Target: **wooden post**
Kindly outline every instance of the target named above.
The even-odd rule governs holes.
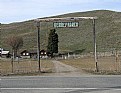
[[[38,20],[37,25],[37,47],[38,45],[37,54],[38,60],[39,70],[38,68],[39,72],[41,72],[41,68],[40,57],[40,22]]]
[[[94,54],[95,66],[96,72],[99,72],[97,59],[97,50],[96,39],[95,26],[95,19],[93,19],[93,31],[94,43]]]

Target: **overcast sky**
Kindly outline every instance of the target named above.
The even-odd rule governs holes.
[[[19,22],[34,19],[38,18],[45,17],[53,16],[63,14],[75,12],[79,12],[95,10],[102,10],[100,9],[106,10],[110,10],[117,11],[121,12],[121,0],[0,0],[0,23],[6,23]]]

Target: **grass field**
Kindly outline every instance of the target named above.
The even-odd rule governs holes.
[[[12,67],[11,59],[2,59],[0,60],[1,68],[1,74],[5,74],[16,73],[14,74],[21,73],[33,73],[38,72],[38,61],[36,60],[29,59],[25,59],[19,60],[19,63],[18,61],[14,61],[13,64],[13,70]],[[42,66],[41,71],[49,73],[52,72],[53,68],[53,62],[52,64],[51,60],[40,60],[41,64],[41,68]]]
[[[73,59],[59,60],[59,61],[68,65],[70,65],[79,69],[80,70],[82,70],[90,73],[97,74],[121,74],[121,57],[118,57],[117,63],[115,57],[99,57],[98,60],[98,64],[99,72],[97,73],[95,73],[95,62],[93,57],[85,57],[83,58]],[[14,73],[15,74],[27,73],[27,74],[31,73],[35,73],[33,74],[34,76],[37,71],[38,73],[38,61],[33,59],[22,59],[18,61],[20,62],[16,61],[13,64],[13,72],[12,69],[11,59],[0,59],[1,74],[5,75],[8,74]],[[45,59],[40,61],[41,63],[41,67],[42,65],[41,71],[42,71],[46,73],[50,73],[52,72],[54,68],[54,64],[53,64],[51,59]]]
[[[107,73],[112,73],[112,74],[116,72],[121,72],[121,57],[119,57],[116,63],[115,57],[102,57],[98,58],[98,66],[100,73],[102,73],[107,74],[105,73],[109,74]],[[90,57],[85,58],[73,59],[69,60],[71,59],[67,60],[62,60],[62,62],[68,65],[70,65],[82,70],[84,70],[90,72],[94,72],[96,70],[95,67],[95,63],[94,58]]]

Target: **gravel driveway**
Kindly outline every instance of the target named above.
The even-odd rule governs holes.
[[[54,63],[54,67],[53,72],[56,72],[54,73],[64,75],[71,76],[69,75],[73,76],[76,75],[76,76],[84,74],[87,74],[85,72],[81,71],[76,68],[69,65],[67,65],[59,61],[53,60],[52,62]]]

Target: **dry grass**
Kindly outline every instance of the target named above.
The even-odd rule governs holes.
[[[118,58],[117,63],[116,62],[115,57],[102,57],[98,58],[98,65],[100,72],[105,74],[105,71],[107,75],[107,72],[112,74],[113,71],[114,72],[121,72],[121,57]],[[18,61],[20,62],[16,61],[14,62],[13,67],[13,73],[18,73],[16,74],[25,73],[34,73],[38,72],[38,61],[36,60],[29,59],[25,59],[23,60]],[[59,60],[62,62],[68,65],[70,65],[79,69],[82,70],[90,72],[94,72],[95,70],[95,65],[94,58],[90,57],[85,57],[87,58],[70,59],[66,60]],[[0,68],[1,74],[8,74],[12,73],[12,68],[11,59],[0,59]],[[46,59],[45,60],[41,60],[42,71],[49,73],[53,71],[54,65],[52,62],[52,60]],[[117,73],[119,74],[121,73]],[[113,73],[114,74],[116,73]]]
[[[11,59],[2,59],[0,60],[1,68],[1,74],[5,74],[16,73],[29,73],[38,72],[38,61],[37,60],[33,60],[29,59],[19,60],[19,62],[17,61],[13,62],[13,72],[12,70],[12,66]],[[40,61],[41,63],[41,68],[42,66],[41,70],[45,72],[49,72],[47,73],[52,72],[54,64],[53,66],[53,62],[52,64],[51,60],[42,60]]]
[[[65,64],[73,66],[79,69],[88,68],[93,69],[95,67],[94,63],[94,59],[92,58],[81,58],[77,59],[73,59],[63,60],[61,62],[65,63]]]
[[[115,58],[116,57],[101,57],[99,58],[98,59],[98,67],[100,71],[117,71],[115,70],[120,71],[121,71],[121,63],[120,65],[121,61],[121,59],[119,56],[117,64]],[[94,71],[95,69],[95,65],[94,58],[88,57],[89,58],[84,58],[74,59],[62,60],[63,63],[73,66],[79,69],[91,70]]]

